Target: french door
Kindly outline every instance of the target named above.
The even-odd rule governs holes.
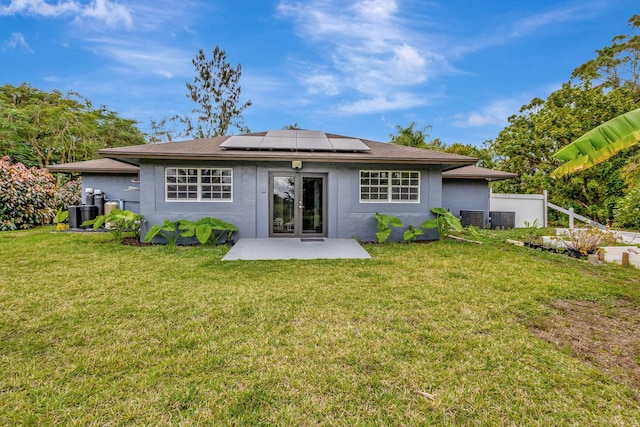
[[[321,174],[294,172],[273,172],[270,176],[270,215],[271,221],[270,236],[277,237],[304,237],[327,236],[326,211],[326,174]]]

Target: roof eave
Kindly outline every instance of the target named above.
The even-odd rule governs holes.
[[[127,170],[109,169],[71,169],[63,168],[57,169],[47,168],[48,171],[56,173],[81,173],[112,174],[136,174],[140,171]]]
[[[381,163],[404,164],[429,164],[450,165],[454,167],[476,164],[477,160],[473,158],[465,159],[423,159],[411,157],[390,158],[377,156],[373,157],[363,157],[317,156],[310,157],[306,155],[306,152],[298,152],[290,153],[286,156],[277,156],[269,155],[264,152],[256,151],[254,155],[233,156],[225,155],[197,154],[159,153],[158,154],[134,152],[129,152],[125,153],[113,151],[100,150],[98,154],[115,159],[121,159],[138,160],[142,159],[151,160],[181,160],[196,161],[200,160],[221,161],[248,161],[279,162],[295,160],[299,160],[318,163],[322,162],[351,163]]]
[[[443,179],[453,179],[457,180],[470,179],[477,180],[496,181],[501,180],[512,179],[518,176],[514,174],[513,176],[495,177],[490,177],[477,175],[459,176],[447,176],[443,175]]]

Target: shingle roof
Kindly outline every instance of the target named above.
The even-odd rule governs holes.
[[[482,179],[490,181],[493,180],[501,180],[514,178],[518,175],[512,173],[474,166],[466,166],[446,171],[442,175],[443,179]]]
[[[48,170],[52,172],[92,173],[132,174],[137,174],[139,171],[139,166],[134,165],[116,160],[107,158],[101,158],[92,160],[69,163],[48,166]]]
[[[121,158],[136,162],[140,159],[174,159],[197,160],[235,160],[258,161],[281,161],[302,160],[312,162],[347,162],[370,163],[425,164],[441,164],[445,168],[474,164],[478,159],[460,155],[372,141],[359,138],[371,150],[366,152],[289,150],[249,150],[227,149],[219,146],[229,138],[228,136],[202,139],[146,145],[141,145],[103,149],[99,151],[101,155],[112,158]],[[351,139],[355,138],[331,134],[326,134],[328,138],[345,139]],[[250,134],[256,136],[267,135],[263,132]]]

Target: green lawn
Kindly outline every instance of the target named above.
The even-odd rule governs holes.
[[[640,306],[640,271],[616,266],[594,266],[558,255],[511,246],[497,233],[485,232],[487,244],[479,245],[451,241],[422,244],[366,245],[372,260],[262,261],[220,262],[227,247],[133,247],[116,245],[109,234],[56,233],[46,229],[0,234],[0,425],[363,425],[637,425],[640,418],[638,392],[579,360],[571,351],[534,337],[531,325],[543,325],[556,300],[588,300],[611,306],[620,298]]]

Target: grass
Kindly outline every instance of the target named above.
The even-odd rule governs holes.
[[[504,233],[485,232],[485,246],[452,241],[423,244],[366,245],[373,260],[343,260],[220,262],[226,247],[132,247],[115,245],[110,235],[57,233],[47,228],[0,234],[0,425],[273,425],[638,425],[640,406],[636,391],[577,359],[570,351],[534,337],[530,326],[543,324],[557,299],[593,301],[610,305],[621,299],[640,306],[640,271],[616,266],[596,266],[554,254],[535,252],[503,243]]]

